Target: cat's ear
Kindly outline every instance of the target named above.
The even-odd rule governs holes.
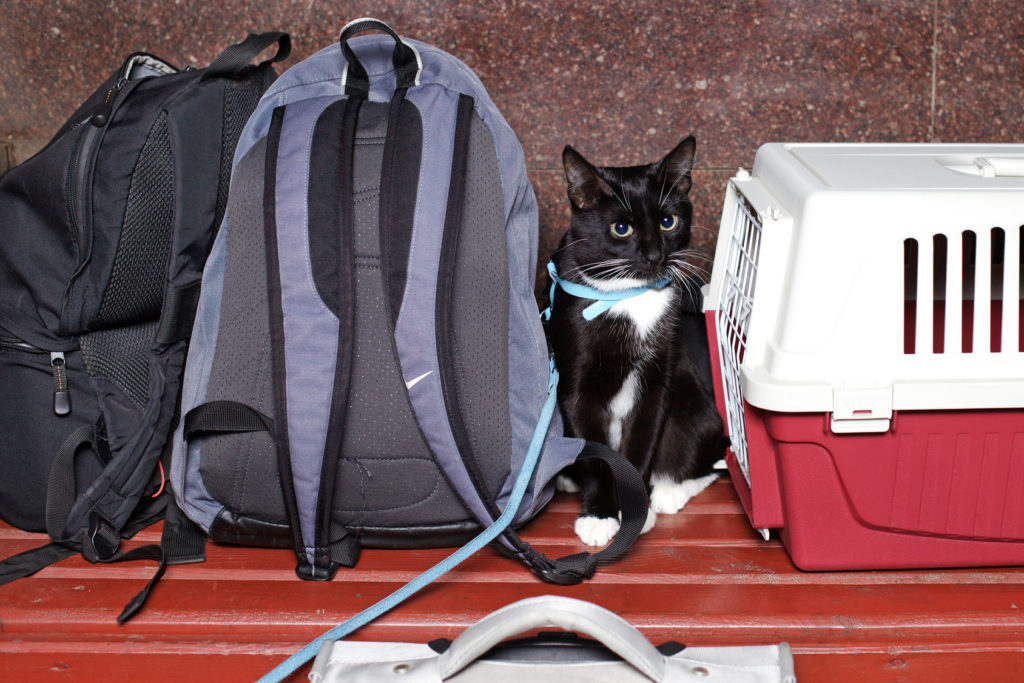
[[[688,192],[691,186],[691,173],[694,159],[696,142],[691,134],[684,139],[664,158],[659,163],[659,179],[668,182],[679,192],[684,194]]]
[[[612,196],[612,190],[605,181],[601,179],[594,167],[581,155],[570,146],[566,146],[562,153],[563,164],[568,185],[568,196],[573,205],[580,209],[594,208],[602,196]]]

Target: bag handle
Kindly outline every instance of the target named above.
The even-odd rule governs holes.
[[[251,61],[265,49],[277,42],[278,46],[276,54],[271,58],[259,63],[260,68],[267,64],[281,61],[289,56],[291,48],[291,42],[289,34],[282,32],[266,32],[258,34],[250,34],[242,42],[229,46],[208,66],[200,78],[201,82],[217,77],[236,77],[249,68]]]
[[[653,682],[663,680],[666,660],[641,633],[620,617],[606,609],[585,601],[558,596],[547,595],[518,601],[492,613],[470,627],[455,639],[450,646],[437,660],[441,680],[447,680],[456,675],[502,641],[530,630],[548,626],[554,626],[594,638]]]
[[[403,41],[393,29],[382,21],[372,18],[361,18],[348,23],[339,34],[339,41],[346,63],[342,76],[342,91],[351,97],[367,98],[370,90],[369,77],[366,70],[350,46],[349,41],[355,34],[369,30],[378,30],[392,37],[395,42],[392,58],[396,76],[396,89],[407,88],[418,84],[422,65],[419,54],[414,47]]]

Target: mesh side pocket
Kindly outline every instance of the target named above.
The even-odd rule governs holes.
[[[156,319],[160,315],[174,219],[174,184],[173,161],[166,114],[162,112],[152,127],[133,171],[127,199],[125,215],[109,280],[104,292],[99,312],[90,325],[92,329]]]
[[[88,374],[95,380],[105,380],[115,385],[141,413],[148,398],[150,379],[150,364],[148,352],[156,333],[158,321],[144,323],[88,333],[80,337],[80,345]]]

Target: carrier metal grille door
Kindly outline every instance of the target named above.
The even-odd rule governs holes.
[[[752,206],[741,194],[737,193],[737,201],[720,304],[716,319],[716,326],[726,403],[727,420],[732,450],[745,477],[750,483],[744,415],[744,403],[740,385],[740,368],[744,358],[755,290],[762,226]]]

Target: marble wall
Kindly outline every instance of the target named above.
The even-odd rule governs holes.
[[[18,160],[38,149],[89,92],[131,51],[147,50],[179,65],[206,65],[224,46],[251,31],[277,29],[290,31],[295,45],[287,67],[336,39],[338,29],[353,17],[378,16],[407,36],[433,43],[455,54],[477,72],[521,140],[540,205],[542,257],[554,247],[569,218],[559,155],[569,143],[600,165],[626,165],[657,160],[690,131],[699,139],[693,192],[698,243],[712,250],[726,182],[738,166],[749,166],[759,144],[771,141],[1021,141],[1024,71],[1024,14],[1018,1],[995,0],[703,0],[607,2],[548,0],[419,0],[254,2],[193,0],[134,2],[0,0],[0,140],[12,141]]]

